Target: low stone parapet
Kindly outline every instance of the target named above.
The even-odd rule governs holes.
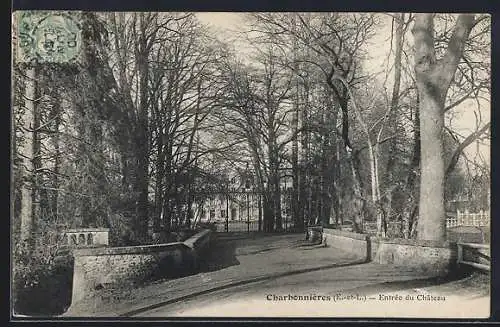
[[[400,266],[404,266],[413,268],[417,270],[422,270],[423,273],[438,276],[446,275],[456,266],[457,250],[456,244],[448,242],[431,241],[425,240],[401,239],[377,239],[370,236],[371,245],[374,250],[373,261],[382,264],[392,264]]]
[[[200,252],[198,251],[202,251],[207,248],[208,248],[211,241],[213,232],[210,230],[204,230],[194,235],[183,242],[185,245],[194,250]]]
[[[370,237],[368,235],[362,234],[346,231],[341,230],[324,228],[323,231],[323,239],[327,246],[336,247],[340,248],[349,252],[354,253],[360,258],[368,261],[370,258],[369,254],[370,252],[369,248],[369,244],[366,240]]]
[[[209,247],[212,232],[207,229],[194,235],[183,242],[139,246],[117,247],[73,249],[74,265],[72,295],[72,306],[85,298],[94,296],[102,289],[111,288],[132,287],[145,282],[152,281],[166,277],[184,274],[195,268],[196,258]]]
[[[403,239],[382,239],[364,234],[340,230],[323,228],[323,239],[329,247],[338,248],[355,254],[367,261],[371,261],[382,264],[390,264],[401,266],[411,267],[417,270],[421,270],[427,274],[432,274],[436,276],[446,275],[452,269],[456,266],[457,248],[455,243],[423,240]]]

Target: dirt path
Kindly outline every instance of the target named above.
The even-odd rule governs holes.
[[[369,263],[359,265],[340,267],[272,279],[223,290],[144,312],[137,316],[146,317],[306,317],[408,318],[485,318],[489,316],[489,299],[488,279],[483,276],[472,276],[454,281],[446,281],[434,278],[415,279],[409,271],[405,272],[401,267],[383,266]],[[306,296],[315,297],[315,300],[305,299]]]

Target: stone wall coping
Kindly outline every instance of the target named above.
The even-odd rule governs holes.
[[[365,241],[367,240],[368,236],[367,234],[364,234],[347,231],[335,229],[325,228],[324,227],[323,231],[325,234],[336,235],[350,238]]]
[[[322,229],[325,234],[336,235],[350,238],[365,241],[369,239],[372,243],[379,243],[400,245],[417,246],[423,247],[446,248],[455,247],[456,243],[455,242],[445,241],[423,240],[398,238],[392,239],[379,238],[375,236],[368,236],[370,235],[335,229],[326,228]]]
[[[192,236],[183,242],[176,242],[159,244],[134,246],[117,247],[79,248],[73,249],[73,256],[99,256],[112,255],[135,254],[143,254],[159,252],[176,248],[183,247],[195,248],[198,241],[210,235],[212,230],[206,229]]]
[[[308,230],[317,231],[321,231],[323,230],[323,226],[319,225],[314,225],[312,226],[308,226],[307,228]]]
[[[75,229],[67,229],[62,231],[65,233],[77,233],[94,232],[109,232],[109,229],[107,228],[83,228],[79,229],[77,228]]]
[[[202,239],[206,237],[209,237],[212,232],[208,229],[207,229],[205,230],[204,230],[195,234],[183,242],[185,245],[191,248],[192,248],[196,247],[197,243],[198,242]]]
[[[109,247],[91,248],[87,248],[73,249],[73,256],[99,256],[112,255],[135,254],[139,254],[152,253],[184,247],[187,246],[182,242],[173,242],[171,243],[158,244],[150,245],[132,246],[118,247]]]

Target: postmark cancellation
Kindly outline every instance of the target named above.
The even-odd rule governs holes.
[[[16,61],[20,63],[71,63],[78,62],[81,57],[82,42],[81,27],[81,15],[77,12],[35,11],[18,11],[13,14],[13,30],[14,42],[13,47]]]

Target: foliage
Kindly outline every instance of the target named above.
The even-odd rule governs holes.
[[[39,228],[45,231],[38,238],[35,251],[31,251],[20,242],[15,243],[13,255],[13,269],[12,273],[13,281],[12,287],[14,312],[18,314],[31,315],[55,315],[62,314],[69,306],[71,302],[72,281],[73,271],[73,258],[71,254],[60,242],[60,234],[51,227],[46,226]]]

